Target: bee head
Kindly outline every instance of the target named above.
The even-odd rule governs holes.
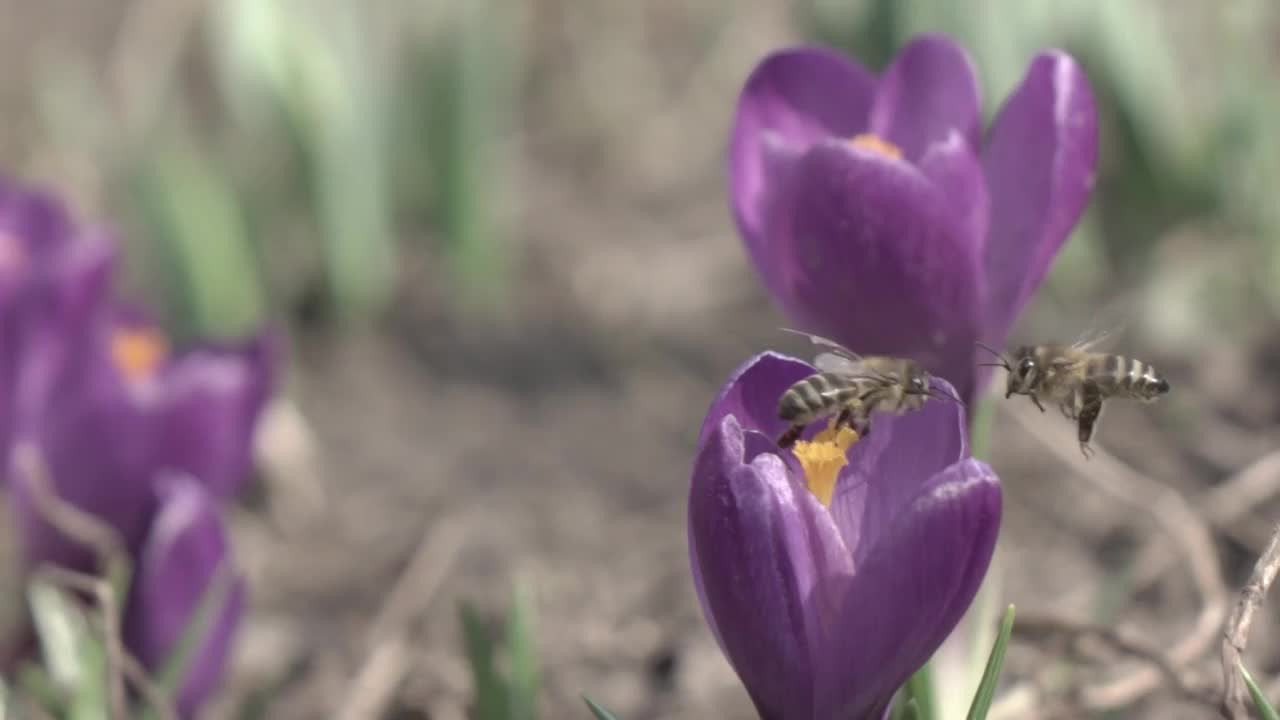
[[[1028,347],[1017,348],[1013,354],[1008,365],[1009,370],[1006,391],[1006,398],[1016,394],[1030,394],[1037,386],[1040,380],[1042,369],[1039,362],[1035,356],[1034,348]]]

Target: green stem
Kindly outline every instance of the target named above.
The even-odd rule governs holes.
[[[934,686],[932,674],[932,662],[928,662],[907,680],[905,687],[907,701],[914,700],[917,706],[917,717],[921,720],[931,720],[935,719],[934,702]]]
[[[972,456],[978,459],[987,460],[989,456],[991,434],[993,426],[995,403],[992,395],[987,394],[978,400],[971,417],[969,437]]]

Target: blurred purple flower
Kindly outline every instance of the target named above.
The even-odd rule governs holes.
[[[1000,347],[1086,205],[1093,184],[1097,153],[1097,120],[1093,94],[1079,65],[1062,51],[1046,51],[1036,56],[982,143],[979,89],[968,54],[945,36],[923,34],[903,48],[879,78],[835,51],[812,47],[780,50],[766,57],[752,72],[739,98],[729,155],[729,188],[736,222],[758,274],[785,314],[799,328],[833,338],[862,353],[913,356],[953,383],[967,400],[976,391],[975,340]]]
[[[815,370],[801,361],[766,352],[749,360],[732,376],[711,407],[701,429],[689,500],[689,540],[692,571],[704,614],[727,657],[765,720],[879,720],[904,681],[928,660],[968,608],[990,563],[1002,512],[1000,484],[990,467],[968,456],[965,415],[957,404],[936,402],[902,416],[878,415],[874,432],[848,450],[848,441],[798,442],[794,453],[781,453],[773,441],[786,427],[776,416],[776,401],[787,387]],[[823,483],[836,481],[829,505],[819,500]]]
[[[25,445],[35,450],[59,499],[116,529],[134,561],[135,578],[126,607],[126,642],[150,670],[156,670],[171,652],[209,584],[227,561],[227,540],[214,504],[235,495],[249,475],[255,425],[271,393],[275,363],[274,343],[268,334],[234,347],[205,347],[174,354],[160,330],[141,312],[120,303],[109,294],[115,247],[107,237],[77,230],[55,198],[0,182],[0,329],[4,342],[0,355],[0,439],[7,445]],[[47,564],[80,571],[97,571],[93,552],[65,535],[38,508],[38,487],[29,467],[6,461],[11,504],[27,569]],[[236,578],[225,608],[193,658],[179,702],[187,716],[218,683],[243,602],[240,581]]]

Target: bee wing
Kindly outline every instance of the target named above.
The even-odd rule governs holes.
[[[824,337],[789,328],[780,328],[781,330],[808,338],[813,344],[827,348],[831,352],[826,354],[834,354],[843,356],[854,361],[860,360],[861,356],[835,341]]]
[[[1097,312],[1087,329],[1081,333],[1070,345],[1074,349],[1083,352],[1105,352],[1112,348],[1117,341],[1127,333],[1131,315],[1129,311],[1131,303],[1127,298],[1122,297],[1110,303]]]
[[[860,360],[832,352],[824,352],[817,355],[814,361],[815,367],[821,371],[846,375],[856,375],[862,372],[862,364]]]

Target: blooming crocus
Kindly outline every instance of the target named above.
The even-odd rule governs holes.
[[[957,404],[935,401],[902,416],[875,415],[874,431],[859,441],[851,430],[827,431],[796,444],[794,453],[780,451],[773,440],[787,427],[776,416],[777,400],[786,388],[815,370],[802,361],[767,352],[751,359],[734,373],[711,407],[700,432],[689,500],[689,547],[694,580],[708,625],[765,720],[880,720],[898,687],[929,659],[969,606],[990,562],[998,531],[1001,507],[1000,483],[988,466],[968,456],[965,415]]]
[[[26,570],[48,565],[79,571],[98,571],[93,552],[66,535],[43,508],[44,492],[111,527],[134,563],[134,580],[125,610],[125,644],[152,670],[157,670],[177,643],[213,579],[227,572],[227,541],[215,504],[235,495],[249,475],[254,429],[271,391],[275,361],[271,338],[265,335],[236,345],[175,351],[155,324],[111,295],[109,282],[115,245],[102,235],[76,230],[54,198],[31,191],[0,186],[0,206],[43,207],[58,223],[3,225],[11,246],[24,248],[16,290],[0,306],[0,327],[10,343],[3,348],[8,433],[15,448],[25,448],[28,461],[7,463],[8,488]],[[187,717],[218,682],[241,610],[243,587],[232,577],[223,609],[193,656],[178,702]],[[17,204],[4,193],[26,195]],[[62,248],[56,252],[32,251],[28,248]],[[14,238],[19,233],[36,233],[36,238]],[[95,263],[64,258],[96,258]]]
[[[729,190],[735,219],[757,273],[792,325],[838,340],[859,353],[913,356],[954,384],[966,400],[976,391],[975,340],[1000,347],[1085,207],[1093,184],[1097,153],[1097,122],[1094,98],[1080,66],[1066,53],[1050,50],[1036,56],[983,139],[980,93],[967,52],[941,35],[923,35],[906,45],[878,78],[838,52],[814,47],[785,49],[769,55],[752,71],[739,98],[729,151]]]

